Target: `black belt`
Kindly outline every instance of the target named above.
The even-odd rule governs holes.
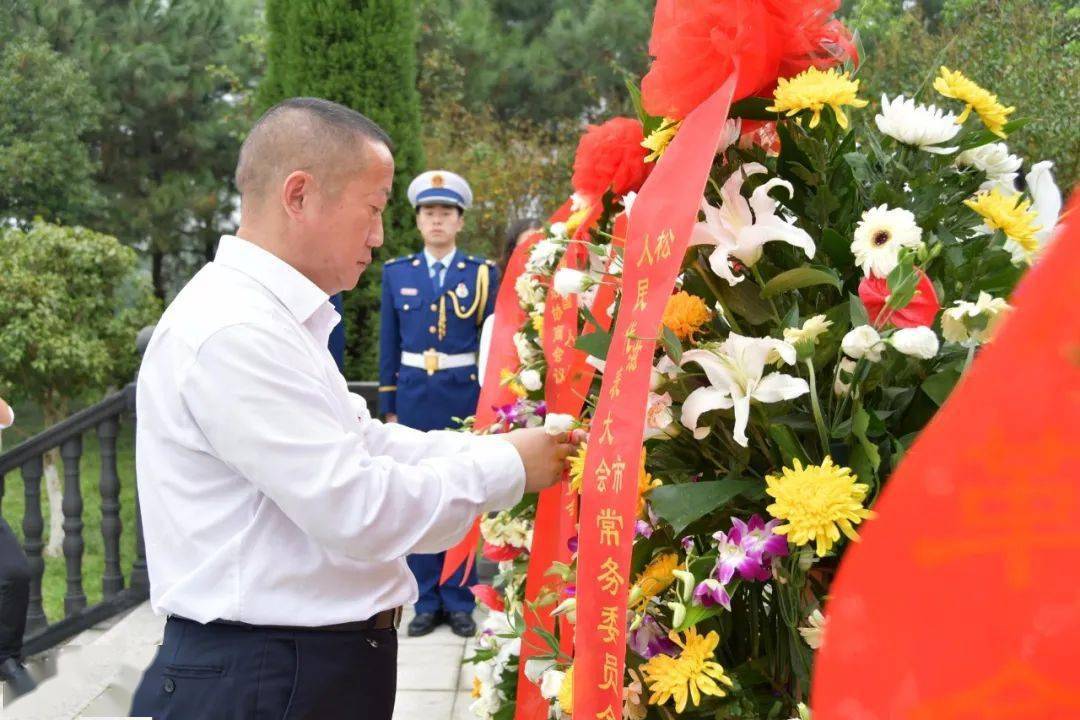
[[[402,607],[380,612],[367,620],[317,626],[256,625],[237,621],[217,619],[205,624],[245,628],[253,630],[268,630],[290,632],[328,631],[333,632],[351,632],[369,630],[378,630],[395,629],[399,626],[402,614]],[[171,615],[169,619],[193,623],[198,622],[178,615]]]

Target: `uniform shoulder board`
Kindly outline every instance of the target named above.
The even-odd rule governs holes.
[[[496,266],[496,262],[490,259],[483,260],[487,265],[492,267]]]
[[[410,259],[414,256],[410,255],[405,255],[407,256],[402,256],[393,258],[385,261],[383,266],[399,263]]]

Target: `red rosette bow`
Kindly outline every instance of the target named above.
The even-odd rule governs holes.
[[[652,115],[681,119],[715,92],[739,64],[739,76],[734,95],[736,101],[750,96],[771,94],[779,77],[789,77],[811,66],[825,68],[856,56],[848,30],[831,16],[839,7],[839,0],[658,0],[648,49],[655,61],[642,83],[642,97],[645,110]]]
[[[642,124],[638,120],[625,117],[616,117],[600,125],[590,125],[579,142],[575,158],[572,185],[576,193],[599,200],[609,189],[620,196],[639,189],[653,167],[643,162],[649,151],[641,145],[644,139]]]
[[[940,304],[933,285],[928,277],[922,270],[918,270],[919,278],[915,295],[906,306],[887,315],[883,313],[889,294],[887,280],[879,277],[867,277],[861,281],[858,290],[859,297],[867,311],[871,323],[879,329],[887,324],[891,324],[899,328],[909,328],[932,325],[940,308]]]

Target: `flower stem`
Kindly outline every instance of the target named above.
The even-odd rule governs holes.
[[[814,416],[818,431],[821,444],[822,456],[828,455],[829,451],[828,436],[821,410],[816,385],[816,375],[812,360],[808,358],[805,362],[808,370],[811,401]]]
[[[712,292],[717,301],[724,310],[724,318],[732,330],[742,335],[743,333],[730,309],[724,304],[721,298],[719,290],[713,282],[708,269],[702,261],[699,254],[695,259],[693,265],[699,275]]]
[[[751,266],[750,269],[756,282],[758,283],[759,288],[764,288],[765,283],[759,271],[756,266]],[[776,306],[771,296],[767,300],[772,310],[774,318],[779,325],[782,322]]]

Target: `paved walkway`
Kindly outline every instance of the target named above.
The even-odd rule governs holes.
[[[36,675],[49,675],[36,691],[0,709],[1,720],[74,720],[96,717],[126,717],[132,694],[145,668],[152,659],[162,635],[163,620],[152,613],[147,602],[110,627],[88,631],[45,658],[39,658],[31,668]],[[398,692],[394,720],[469,720],[473,717],[469,710],[472,675],[471,665],[461,666],[471,642],[455,636],[444,626],[427,637],[412,639],[405,636],[404,626],[411,617],[411,610],[405,616],[400,637]]]

